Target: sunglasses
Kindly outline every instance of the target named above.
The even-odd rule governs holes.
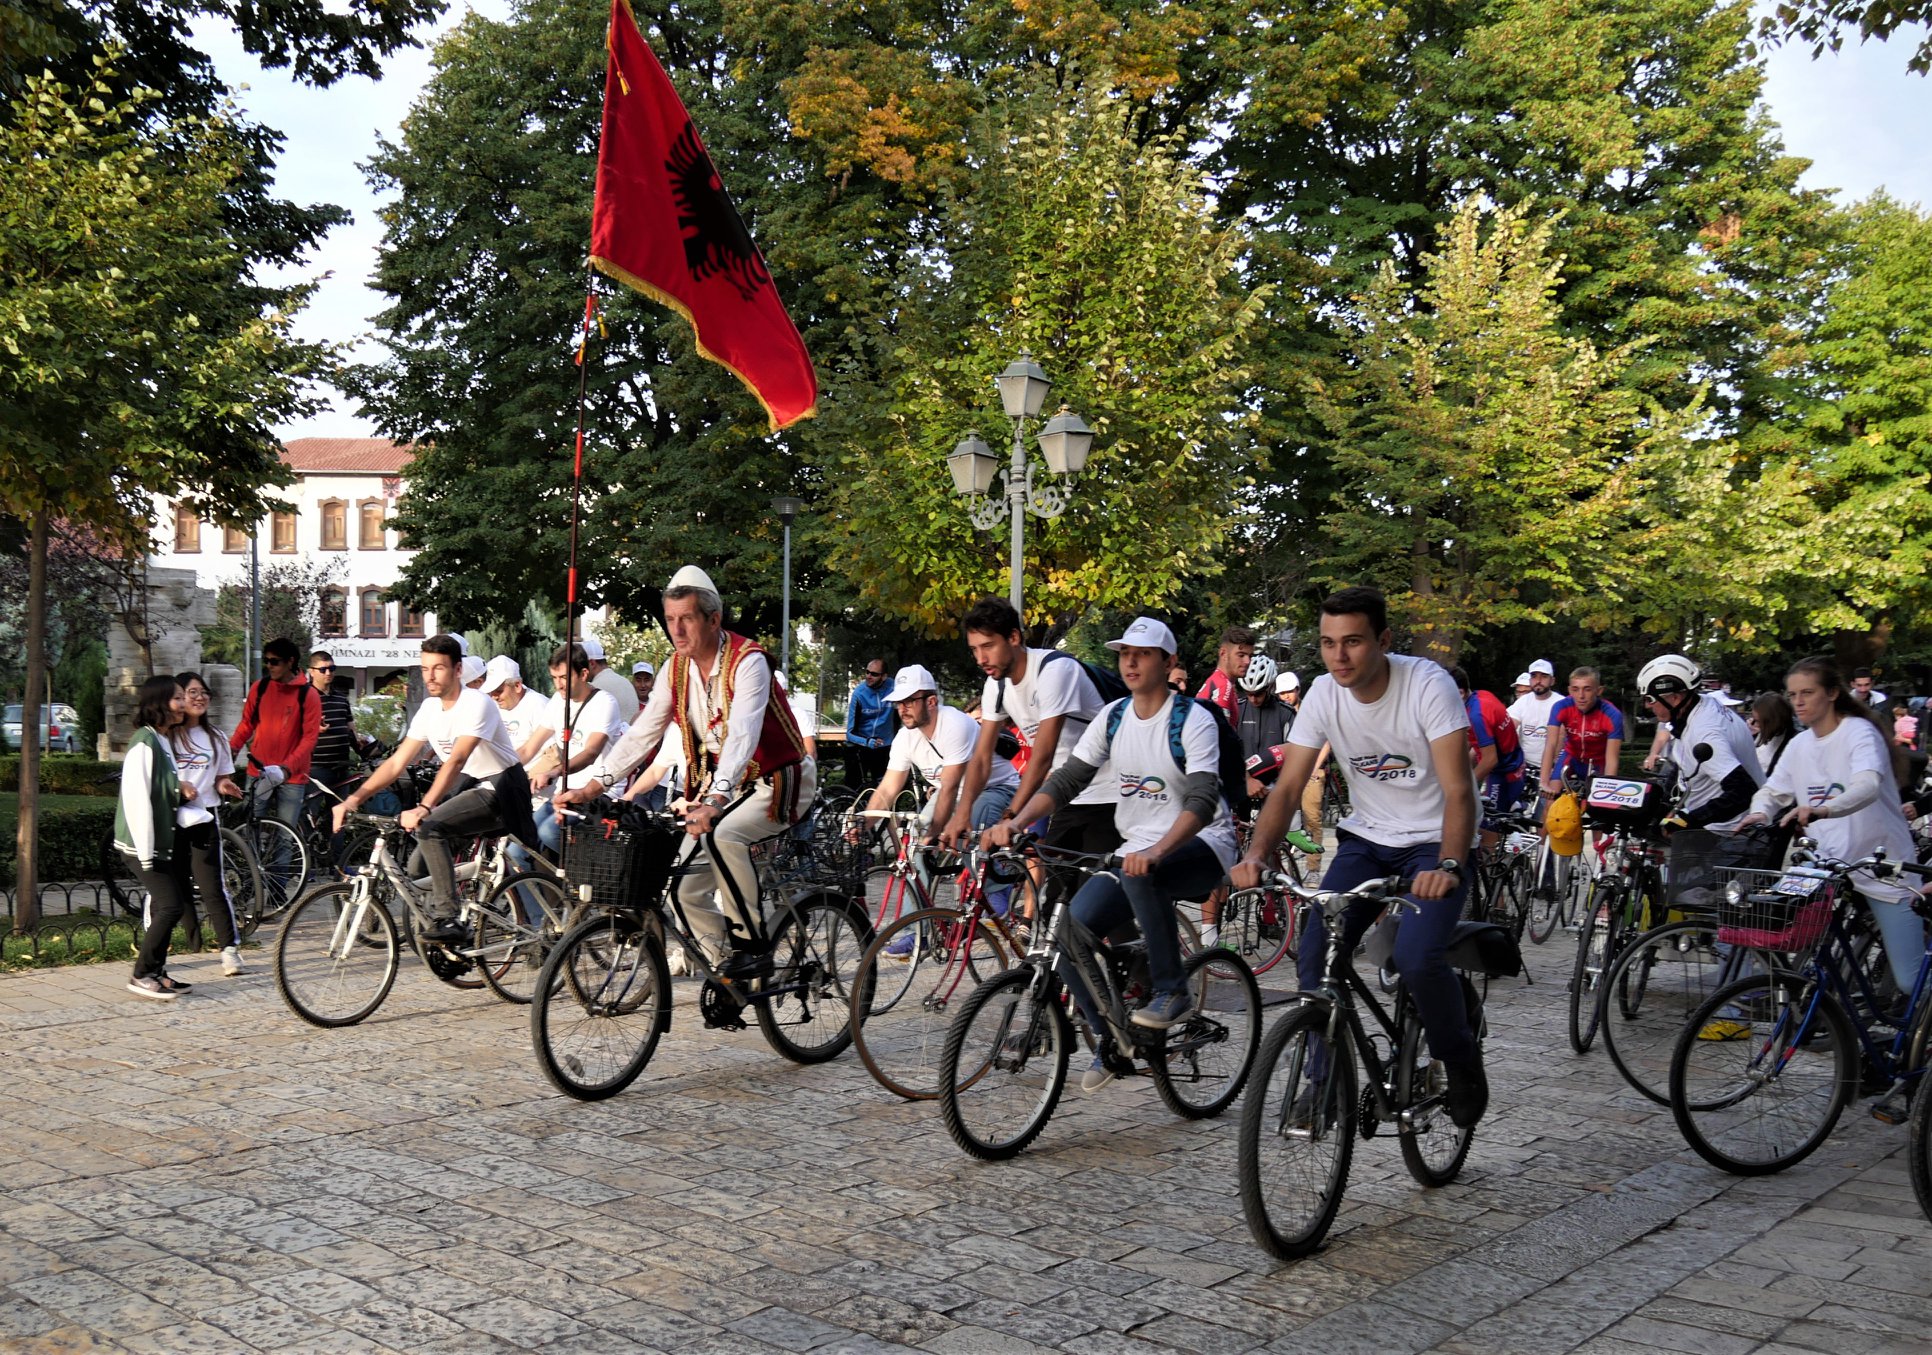
[[[865,670],[865,676],[869,678],[883,678],[887,675],[881,670]]]
[[[263,655],[261,661],[266,666],[281,666],[288,662],[286,659],[277,656]]]
[[[324,673],[333,673],[336,668],[332,665],[311,665],[310,671]]]

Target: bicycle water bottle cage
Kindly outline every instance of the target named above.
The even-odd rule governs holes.
[[[730,1031],[741,1031],[747,1028],[742,1015],[743,1006],[735,995],[712,979],[707,979],[701,989],[699,996],[700,1015],[706,1028]]]

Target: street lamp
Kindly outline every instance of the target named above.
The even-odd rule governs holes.
[[[1003,515],[1008,516],[1011,548],[1009,599],[1015,610],[1021,609],[1025,515],[1029,512],[1046,520],[1061,516],[1072,499],[1073,478],[1084,469],[1095,434],[1082,418],[1063,404],[1036,436],[1048,472],[1061,480],[1058,484],[1032,467],[1023,441],[1026,422],[1039,416],[1050,388],[1049,378],[1024,352],[994,379],[1005,413],[1013,425],[1011,451],[1002,489],[995,495],[992,484],[1000,471],[997,456],[976,432],[969,432],[946,460],[956,492],[969,500],[970,519],[979,531],[994,531]]]
[[[800,499],[789,496],[777,496],[771,502],[772,509],[780,516],[783,527],[782,603],[781,670],[790,681],[789,658],[791,642],[790,609],[791,554],[790,547],[791,524],[804,505]]]

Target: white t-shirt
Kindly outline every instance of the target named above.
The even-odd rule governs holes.
[[[1886,743],[1873,722],[1853,716],[1841,718],[1837,728],[1821,740],[1812,729],[1795,734],[1765,786],[1801,806],[1818,806],[1840,795],[1859,772],[1876,772],[1881,780],[1877,800],[1845,816],[1812,820],[1805,830],[1826,857],[1844,861],[1856,860],[1882,847],[1891,861],[1916,860],[1910,829],[1903,815]],[[1914,892],[1914,886],[1896,881],[1875,881],[1869,875],[1857,877],[1861,891],[1883,898],[1907,898]]]
[[[635,720],[640,710],[640,705],[634,685],[625,677],[610,668],[604,668],[589,679],[592,686],[611,696],[617,708],[621,719],[627,724]]]
[[[561,786],[553,780],[553,788],[572,789],[582,786],[589,778],[602,774],[604,758],[627,727],[622,719],[615,701],[608,693],[596,689],[586,701],[572,701],[567,717],[563,695],[558,694],[547,699],[540,726],[554,731],[549,744],[563,751],[564,724],[568,717],[575,723],[573,732],[580,747],[592,734],[601,733],[607,735],[604,749],[591,764],[561,778]]]
[[[895,735],[888,752],[887,771],[915,770],[928,784],[936,786],[944,768],[964,765],[970,760],[977,740],[979,723],[964,712],[941,703],[930,738],[916,728],[901,727]],[[1009,760],[996,754],[986,783],[988,787],[1017,786],[1020,778]]]
[[[498,706],[478,689],[462,688],[453,704],[446,708],[440,698],[427,698],[413,716],[405,737],[427,743],[434,750],[439,761],[448,761],[458,738],[474,737],[478,740],[462,769],[464,773],[477,779],[489,778],[516,764],[516,750],[511,741]]]
[[[526,686],[517,705],[509,710],[499,709],[512,744],[520,748],[537,729],[545,727],[544,718],[550,699]]]
[[[1109,749],[1105,712],[1090,722],[1074,755],[1101,769],[1093,784],[1102,786],[1114,809],[1115,825],[1123,840],[1122,852],[1149,850],[1165,836],[1182,810],[1182,776],[1203,772],[1219,776],[1219,741],[1214,718],[1192,702],[1181,734],[1186,767],[1176,766],[1170,742],[1171,700],[1163,702],[1155,716],[1144,720],[1135,713],[1131,698],[1125,698],[1119,727]],[[1224,869],[1232,866],[1237,854],[1235,829],[1227,802],[1220,800],[1214,817],[1197,836],[1214,851]]]
[[[1755,745],[1743,719],[1711,695],[1704,695],[1688,716],[1684,733],[1673,737],[1664,754],[1673,760],[1687,779],[1683,809],[1693,812],[1714,799],[1721,791],[1721,782],[1740,766],[1750,771],[1755,785],[1763,782]],[[1704,825],[1714,831],[1729,832],[1749,811],[1748,804],[1731,818]],[[1712,754],[1699,765],[1693,750],[1700,744],[1708,745]]]
[[[1338,826],[1380,846],[1402,847],[1441,841],[1445,798],[1433,764],[1431,741],[1469,728],[1468,712],[1449,673],[1432,660],[1390,654],[1390,681],[1380,699],[1364,704],[1325,673],[1312,683],[1287,740],[1293,745],[1318,750],[1325,741],[1333,746],[1333,764],[1345,772],[1354,811]]]
[[[1518,728],[1519,740],[1524,752],[1526,764],[1532,775],[1540,775],[1550,712],[1561,696],[1553,689],[1540,698],[1532,690],[1517,698],[1508,708],[1507,712]]]
[[[982,693],[982,721],[999,725],[1011,720],[1032,744],[1043,721],[1058,716],[1065,717],[1049,770],[1057,770],[1069,757],[1103,704],[1083,665],[1069,655],[1048,661],[1058,650],[1028,648],[1025,678],[1017,682],[988,677]],[[1099,775],[1092,784],[1073,801],[1078,804],[1113,804],[1116,795]]]
[[[186,827],[211,821],[217,800],[215,784],[219,777],[233,774],[234,766],[226,739],[211,738],[205,724],[185,731],[176,738],[162,740],[169,746],[181,785],[194,787],[194,798],[183,802],[177,809],[177,826]]]

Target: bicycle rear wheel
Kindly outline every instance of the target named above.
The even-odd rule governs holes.
[[[1445,1186],[1458,1175],[1472,1143],[1474,1126],[1458,1127],[1450,1118],[1443,1099],[1447,1088],[1446,1072],[1441,1063],[1428,1058],[1421,1019],[1411,1002],[1405,1002],[1402,1033],[1396,1071],[1396,1098],[1401,1117],[1396,1127],[1404,1161],[1413,1177],[1425,1187]],[[1485,1033],[1484,1003],[1467,975],[1458,975],[1472,1031],[1480,1049]]]
[[[1164,1032],[1164,1037],[1146,1052],[1155,1087],[1162,1101],[1175,1113],[1191,1120],[1219,1116],[1239,1095],[1248,1078],[1262,1033],[1261,996],[1252,971],[1241,955],[1216,948],[1187,958],[1183,970],[1197,1007],[1195,1014]]]
[[[259,864],[263,883],[261,920],[270,920],[279,915],[301,892],[309,877],[310,864],[307,850],[298,832],[278,820],[259,817],[239,830],[250,845]]]
[[[994,927],[977,919],[969,929],[962,912],[928,908],[908,915],[881,932],[863,954],[854,983],[850,1029],[853,1045],[865,1067],[883,1087],[906,1099],[929,1100],[939,1095],[941,1057],[951,1014],[980,984],[1005,968],[1007,958]]]
[[[1043,981],[1029,964],[1000,975],[983,984],[968,997],[953,1019],[942,1054],[939,1103],[948,1132],[962,1150],[981,1160],[1008,1160],[1028,1146],[1046,1125],[1064,1089],[1073,1039],[1072,1027],[1059,1001],[1059,985]]]
[[[771,929],[773,973],[751,997],[760,1030],[774,1050],[797,1063],[820,1063],[836,1057],[850,1044],[853,1001],[860,961],[873,935],[862,905],[829,894],[810,897],[788,906]]]
[[[295,1015],[314,1025],[333,1028],[357,1024],[379,1008],[394,984],[402,951],[394,920],[381,900],[371,895],[358,899],[354,883],[336,883],[315,887],[288,910],[276,939],[273,963],[276,988]]]
[[[1570,884],[1576,873],[1574,859],[1560,857],[1550,850],[1546,840],[1533,855],[1531,866],[1531,898],[1527,931],[1532,943],[1543,944],[1554,934],[1560,923],[1567,922],[1571,914]]]
[[[1232,895],[1221,906],[1220,945],[1241,956],[1255,976],[1268,972],[1289,952],[1294,940],[1294,923],[1297,913],[1293,897],[1283,892],[1270,890],[1263,896],[1242,898]]]
[[[1908,1157],[1910,1176],[1919,1205],[1928,1220],[1932,1220],[1932,1077],[1921,1077],[1910,1121]]]
[[[1319,1248],[1339,1208],[1351,1164],[1359,1104],[1353,1047],[1345,1040],[1334,1050],[1326,1049],[1327,1008],[1306,1002],[1290,1009],[1268,1032],[1260,1048],[1257,1074],[1242,1105],[1237,1139],[1239,1188],[1244,1218],[1256,1243],[1276,1257],[1295,1260]]]
[[[1614,935],[1622,905],[1621,885],[1611,880],[1603,880],[1592,890],[1580,930],[1568,995],[1568,1026],[1570,1043],[1576,1054],[1588,1053],[1601,1021],[1603,980],[1608,965],[1616,958],[1612,950]]]
[[[261,920],[263,880],[259,867],[242,836],[230,828],[219,829],[223,885],[234,917],[238,939],[245,939],[253,935]]]
[[[1720,988],[1695,1010],[1679,1035],[1670,1070],[1670,1105],[1678,1127],[1691,1147],[1710,1163],[1736,1175],[1767,1175],[1800,1162],[1824,1143],[1859,1083],[1859,1052],[1851,1025],[1835,999],[1811,981],[1787,972],[1751,976]]]
[[[1692,1014],[1719,986],[1761,967],[1751,953],[1717,945],[1715,924],[1706,921],[1686,920],[1655,928],[1630,943],[1613,963],[1605,979],[1605,990],[1618,996],[1615,1009],[1606,1011],[1600,1032],[1606,1053],[1630,1087],[1657,1104],[1669,1105],[1669,1066],[1679,1035]]]
[[[671,1018],[670,979],[663,946],[654,928],[625,912],[612,912],[587,918],[557,943],[539,973],[531,1009],[531,1039],[541,1070],[554,1087],[577,1100],[592,1101],[608,1098],[627,1088],[644,1070]]]
[[[562,919],[568,904],[562,884],[548,875],[533,872],[508,877],[473,909],[476,932],[473,958],[482,979],[498,998],[517,1005],[529,1004],[536,990],[537,978],[551,946],[558,940],[556,919]]]

